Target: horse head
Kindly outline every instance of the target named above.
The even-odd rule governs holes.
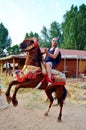
[[[26,51],[30,52],[32,50],[36,49],[38,46],[38,39],[34,37],[30,38],[28,38],[22,41],[24,42],[20,43],[20,48],[21,52],[25,52]]]
[[[31,38],[29,38],[22,41],[24,42],[20,43],[20,48],[21,52],[27,52],[25,53],[29,54],[26,59],[26,63],[27,61],[26,65],[27,64],[30,63],[28,64],[33,65],[41,67],[42,56],[38,43],[38,39],[34,37]],[[29,59],[28,57],[29,55]],[[27,60],[28,58],[28,62]]]

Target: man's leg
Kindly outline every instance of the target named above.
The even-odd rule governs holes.
[[[48,86],[52,84],[51,73],[52,67],[52,63],[50,62],[46,62],[46,66],[47,74],[49,79]]]

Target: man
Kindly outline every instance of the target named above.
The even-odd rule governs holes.
[[[58,41],[56,40],[58,40],[55,36],[52,40],[51,44],[51,48],[49,50],[45,49],[44,53],[46,54],[45,60],[45,64],[48,77],[48,86],[52,85],[53,83],[51,77],[51,73],[52,67],[53,69],[56,65],[57,63],[56,60],[57,55],[58,57],[59,52],[59,48],[57,47]]]

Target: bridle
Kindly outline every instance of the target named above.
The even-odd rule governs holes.
[[[27,47],[26,51],[29,51],[30,50],[30,52],[34,52],[38,47],[38,43],[36,42],[34,42],[34,43]],[[32,50],[31,49],[35,48],[36,49]]]
[[[38,49],[38,43],[34,43],[31,45],[27,47],[27,49],[26,50],[27,52],[30,52],[29,55],[30,57],[33,58],[34,60],[37,61],[37,59],[32,56],[30,53],[34,53]],[[34,48],[34,49],[33,48]],[[33,50],[32,49],[33,49]]]

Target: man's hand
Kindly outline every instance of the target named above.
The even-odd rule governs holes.
[[[44,53],[48,54],[48,50],[46,49],[44,49]]]

